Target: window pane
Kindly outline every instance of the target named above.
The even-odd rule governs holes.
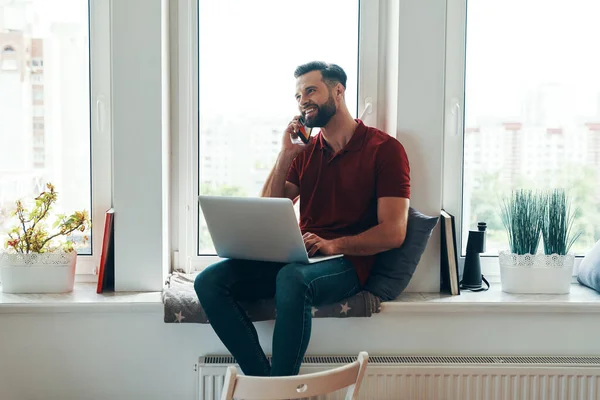
[[[596,0],[579,0],[555,2],[540,0],[470,0],[468,6],[466,75],[463,228],[463,253],[465,249],[468,229],[475,229],[477,220],[488,222],[487,253],[497,255],[498,250],[508,249],[508,240],[500,218],[500,200],[516,188],[530,188],[539,189],[563,187],[568,189],[574,206],[579,209],[575,222],[575,230],[582,230],[583,234],[571,249],[578,254],[587,251],[600,237],[600,76],[600,52],[595,51],[598,37],[597,18],[600,13],[600,3]]]
[[[350,111],[356,113],[357,103],[358,23],[359,0],[235,0],[199,1],[199,185],[201,194],[245,196],[258,196],[276,159],[286,125],[298,111],[295,99],[295,80],[293,73],[297,66],[310,61],[319,60],[339,64],[348,75],[346,100]],[[199,254],[215,254],[204,220],[200,214],[199,233]]]
[[[29,202],[43,190],[47,182],[53,183],[58,193],[58,201],[54,209],[56,213],[70,213],[86,209],[91,215],[90,136],[88,0],[15,0],[0,2],[0,129],[0,241],[3,247],[7,228],[14,226],[14,219],[8,217],[17,198]],[[91,254],[91,240],[86,246],[78,249],[78,254]],[[71,238],[77,242],[90,232],[78,233]],[[55,220],[54,215],[49,221],[51,225]]]

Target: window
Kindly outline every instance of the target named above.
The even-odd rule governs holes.
[[[43,85],[44,81],[43,76],[44,78],[44,75],[39,73],[34,73],[32,74],[31,75],[31,82],[35,84],[42,85]]]
[[[450,58],[463,56],[464,74],[464,122],[461,130],[464,152],[462,163],[463,178],[462,205],[453,211],[461,214],[463,255],[469,229],[474,229],[479,220],[488,223],[487,255],[496,256],[499,250],[508,248],[508,240],[500,216],[501,199],[517,188],[541,189],[563,187],[569,189],[573,206],[578,209],[574,229],[584,232],[571,250],[580,255],[600,239],[600,169],[597,140],[598,132],[593,129],[600,120],[600,55],[588,50],[595,47],[596,38],[595,19],[600,13],[600,3],[592,0],[579,0],[572,3],[536,1],[521,2],[517,0],[493,1],[474,0],[452,7],[463,7],[466,14],[466,47],[449,48]],[[458,73],[448,77],[450,93],[456,96],[461,80]],[[457,21],[465,23],[463,15],[454,21],[449,20],[449,29],[464,30]],[[478,146],[481,162],[468,154],[474,146]],[[450,190],[448,196],[461,196]],[[443,202],[453,203],[452,198]],[[565,12],[566,5],[571,11]]]
[[[324,60],[337,63],[344,68],[348,76],[346,99],[350,110],[356,114],[358,47],[358,0],[314,1],[264,1],[260,8],[270,9],[268,13],[258,12],[254,3],[230,0],[225,2],[199,1],[199,8],[199,185],[201,194],[210,194],[240,196],[259,196],[262,186],[256,183],[265,180],[277,157],[279,146],[266,147],[265,143],[279,143],[289,121],[297,112],[293,71],[299,64],[314,60]],[[332,46],[330,41],[300,27],[290,26],[290,19],[302,8],[319,8],[320,12],[311,15],[310,26],[329,25],[331,15],[337,15],[339,23],[335,34],[344,39]],[[204,220],[200,219],[199,229],[199,254],[215,254]],[[208,139],[213,140],[211,145],[205,144]],[[230,13],[234,5],[238,11]]]
[[[14,47],[10,45],[6,45],[0,52],[0,71],[18,71],[19,67],[18,59],[17,54]],[[3,38],[3,34],[0,28],[0,42]]]
[[[90,23],[103,17],[96,11],[102,8],[93,0],[62,0],[58,1],[3,2],[0,6],[0,14],[5,16],[4,22],[11,32],[0,30],[0,43],[4,34],[28,44],[29,50],[24,56],[23,66],[30,65],[41,67],[47,62],[48,70],[35,72],[24,67],[22,74],[4,74],[0,71],[0,130],[0,242],[4,245],[6,231],[14,222],[9,216],[16,199],[31,201],[44,187],[47,182],[52,182],[60,194],[54,212],[67,213],[85,209],[91,214],[94,228],[91,232],[79,232],[75,240],[84,235],[92,238],[86,247],[79,249],[78,273],[91,273],[99,256],[100,242],[94,237],[101,237],[102,227],[101,219],[97,219],[111,204],[102,193],[92,196],[92,184],[110,178],[110,172],[98,161],[93,165],[101,170],[92,174],[91,149],[92,133],[98,134],[96,124],[92,124],[90,101],[91,87],[96,87],[97,76],[105,73],[100,67],[94,77],[90,75],[90,64],[95,62],[90,56]]]
[[[378,2],[369,0],[297,0],[291,1],[265,0],[259,9],[251,2],[232,0],[217,2],[200,0],[181,3],[179,10],[179,107],[185,109],[185,102],[191,102],[189,109],[198,112],[179,122],[185,135],[180,148],[185,154],[194,148],[194,153],[180,157],[180,182],[191,182],[180,189],[180,196],[187,204],[184,209],[191,210],[189,217],[180,216],[179,263],[182,267],[216,254],[196,200],[199,193],[238,196],[259,196],[262,186],[276,159],[285,127],[298,111],[295,99],[295,79],[293,75],[296,66],[316,59],[338,64],[348,73],[346,101],[351,112],[356,116],[364,110],[365,98],[376,96],[377,80],[365,72],[377,70],[377,55],[370,57],[378,42]],[[319,35],[316,26],[331,25],[331,15],[336,15],[336,37],[343,38],[332,45],[331,41]],[[309,10],[318,9],[319,13],[310,13],[310,30],[291,26],[290,21],[304,21],[307,16],[299,17],[303,9]],[[193,82],[190,90],[181,82]],[[188,44],[185,37],[191,37],[193,43]],[[189,54],[185,53],[186,48],[195,49]]]
[[[35,71],[39,71],[43,69],[44,65],[44,64],[43,60],[39,59],[33,59],[31,62],[32,67],[36,67],[34,69]]]
[[[36,148],[38,149],[34,149],[33,156],[34,161],[34,165],[39,165],[41,169],[42,168],[44,167],[45,163],[45,154],[43,149],[42,149]]]
[[[32,106],[32,117],[36,119],[36,120],[43,119],[45,112],[46,111],[44,106],[40,105],[36,105]],[[34,98],[35,100],[35,95]]]
[[[33,100],[36,101],[43,101],[44,99],[44,93],[43,89],[34,89],[32,93]]]
[[[34,148],[38,147],[39,148],[44,148],[45,144],[44,136],[42,135],[34,135],[33,138],[33,144]]]
[[[0,182],[10,182],[24,175],[31,179],[55,183],[60,196],[55,211],[60,213],[83,209],[90,210],[91,204],[90,160],[89,109],[89,48],[73,50],[69,44],[72,39],[78,37],[87,37],[89,28],[87,1],[70,0],[63,2],[68,7],[54,7],[41,2],[33,2],[19,8],[23,16],[23,25],[17,29],[15,21],[11,22],[12,34],[20,35],[22,41],[34,36],[30,56],[33,67],[40,65],[39,58],[43,55],[55,60],[68,59],[73,61],[56,65],[52,76],[47,76],[46,85],[33,90],[28,80],[15,75],[0,76],[0,92],[7,94],[0,101],[0,142]],[[43,149],[34,149],[31,142],[33,122],[27,123],[27,114],[38,121],[42,118],[53,119],[54,123],[46,128],[46,134],[55,151],[65,151],[71,155],[67,157],[60,153],[46,161]],[[6,210],[11,208],[17,198],[30,199],[38,193],[34,185],[21,187],[19,192],[5,193],[1,207]],[[30,92],[35,100],[42,100],[44,91],[55,91],[48,97],[54,100],[43,105],[33,105],[22,100]],[[44,169],[34,169],[33,165],[45,165]],[[4,234],[7,226],[2,224],[0,234]],[[90,254],[90,249],[86,248],[80,254]],[[10,15],[17,16],[15,9]],[[12,7],[8,4],[0,7]],[[36,32],[31,31],[35,26]]]

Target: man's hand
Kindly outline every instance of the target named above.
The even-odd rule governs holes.
[[[304,244],[310,258],[318,252],[324,255],[332,255],[337,254],[336,247],[333,240],[326,240],[314,234],[308,232],[303,235]]]
[[[306,145],[300,141],[298,137],[299,125],[299,121],[300,116],[295,116],[286,129],[282,141],[282,152],[283,152],[294,157],[305,149]]]

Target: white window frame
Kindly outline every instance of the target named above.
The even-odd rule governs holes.
[[[462,224],[463,190],[464,122],[465,102],[465,81],[467,14],[467,0],[450,0],[447,4],[446,49],[445,80],[445,112],[444,135],[443,186],[442,204],[444,209],[455,217],[457,240],[457,248],[459,252],[459,264],[464,266],[464,258],[462,254],[463,243]],[[500,278],[500,272],[497,256],[481,256],[481,270],[483,275],[491,281],[498,282]],[[576,276],[582,257],[576,257],[572,276]]]
[[[174,98],[177,116],[174,124],[172,144],[179,161],[178,170],[178,179],[173,179],[173,186],[177,186],[172,192],[178,199],[172,202],[173,221],[178,227],[172,231],[177,233],[177,237],[173,237],[173,267],[188,272],[198,271],[219,260],[217,256],[197,256],[198,212],[197,196],[199,192],[198,183],[198,73],[198,0],[181,0],[176,4],[177,28],[171,43],[177,46],[176,65],[177,77],[175,85]],[[382,127],[384,122],[377,115],[380,55],[379,50],[382,24],[385,16],[381,16],[379,0],[361,0],[359,15],[359,35],[358,108],[359,114],[368,125]]]
[[[110,114],[111,106],[111,82],[110,19],[110,2],[103,0],[89,0],[89,16],[90,88],[91,170],[91,211],[90,215],[92,220],[92,255],[84,255],[78,256],[77,265],[77,281],[96,281],[96,273],[100,260],[104,230],[105,213],[111,207],[112,195],[111,128],[111,118]]]

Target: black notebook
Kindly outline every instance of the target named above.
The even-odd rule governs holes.
[[[440,275],[440,292],[450,293],[452,295],[460,295],[459,280],[458,259],[456,235],[455,222],[455,217],[444,210],[441,210],[441,252]]]

